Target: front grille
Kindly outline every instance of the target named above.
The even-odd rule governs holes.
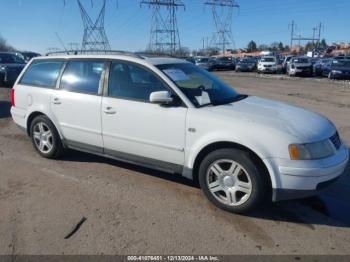
[[[337,150],[340,148],[341,144],[341,142],[338,132],[336,132],[330,139]]]

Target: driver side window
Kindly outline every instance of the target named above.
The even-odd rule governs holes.
[[[131,63],[121,62],[113,62],[111,65],[109,78],[108,89],[108,96],[140,101],[145,102],[149,102],[149,97],[152,92],[163,91],[168,91],[168,89],[164,83],[153,73],[146,69],[141,66],[136,65]]]

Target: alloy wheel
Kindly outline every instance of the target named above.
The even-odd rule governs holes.
[[[41,153],[46,154],[50,153],[53,148],[53,137],[52,132],[48,126],[43,122],[39,122],[34,126],[33,131],[33,137],[35,144],[37,148]]]
[[[231,206],[238,206],[243,204],[249,199],[252,192],[252,183],[250,177],[248,173],[241,165],[236,162],[232,160],[226,159],[222,159],[216,161],[208,168],[206,176],[207,185],[209,190],[214,197],[223,204]]]

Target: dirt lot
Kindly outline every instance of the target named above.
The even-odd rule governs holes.
[[[9,89],[0,88],[0,254],[350,254],[350,205],[350,167],[339,182],[318,198],[300,201],[293,201],[275,204],[246,216],[234,215],[215,208],[205,198],[198,187],[190,181],[163,173],[125,164],[78,152],[71,152],[60,161],[52,161],[40,158],[33,150],[29,138],[13,124],[9,114]],[[258,76],[254,74],[237,74],[230,72],[217,73],[223,79],[233,85],[240,92],[288,102],[322,113],[334,121],[346,142],[350,145],[350,84],[345,82],[331,82],[327,80],[309,79],[292,79],[276,76]],[[83,217],[87,217],[86,221],[76,233],[69,240],[64,238]]]

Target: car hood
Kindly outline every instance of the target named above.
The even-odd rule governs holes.
[[[282,132],[294,137],[299,141],[303,143],[320,141],[328,138],[334,134],[336,130],[333,124],[326,118],[319,114],[304,109],[280,102],[274,101],[252,96],[250,96],[245,99],[234,103],[209,108],[213,113],[217,114],[217,118],[223,118],[227,121],[231,121],[226,118],[230,118],[234,124],[238,124],[236,120],[239,120],[240,124],[249,123],[248,128],[260,128],[256,130],[261,130],[261,128],[272,129]]]
[[[294,63],[295,66],[304,67],[310,67],[313,65],[310,63]]]

